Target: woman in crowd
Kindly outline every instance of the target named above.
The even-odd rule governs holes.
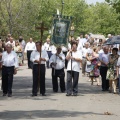
[[[117,63],[117,68],[116,66],[117,72],[118,84],[119,92],[120,94],[120,58],[119,56]]]
[[[91,70],[90,75],[91,81],[91,85],[93,85],[93,79],[96,78],[97,83],[98,87],[100,85],[99,74],[100,76],[99,65],[99,61],[98,57],[99,59],[98,49],[99,48],[95,47],[94,46],[93,51],[91,58],[89,59],[91,62]]]
[[[19,43],[18,39],[17,41],[15,41],[14,51],[16,52],[18,57],[20,67],[22,64],[22,56],[23,58],[22,53],[22,48]]]
[[[111,94],[112,91],[112,87],[115,95],[116,93],[117,79],[116,68],[119,55],[118,54],[118,48],[113,48],[112,51],[112,53],[109,57],[109,61],[107,74],[107,78],[109,81],[109,91]]]

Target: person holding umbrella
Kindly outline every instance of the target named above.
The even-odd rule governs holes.
[[[33,83],[32,94],[33,98],[35,96],[37,96],[38,86],[39,83],[40,85],[40,94],[42,94],[42,96],[46,96],[45,93],[45,65],[46,61],[47,61],[49,60],[47,52],[45,50],[41,50],[42,44],[41,42],[37,42],[35,43],[36,45],[36,49],[38,50],[36,50],[31,53],[31,57],[30,58],[31,62],[33,62]]]

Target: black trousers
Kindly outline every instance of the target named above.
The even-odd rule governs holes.
[[[109,80],[106,80],[106,78],[108,67],[102,67],[101,65],[100,69],[100,73],[102,80],[102,90],[108,90],[109,88]]]
[[[7,94],[12,94],[12,90],[13,78],[14,70],[14,66],[10,67],[7,67],[3,66],[2,69],[2,81],[3,93],[5,94],[9,93]]]
[[[31,50],[27,51],[27,56],[28,64],[28,68],[32,68],[32,61],[31,63],[30,58],[32,51],[33,50],[29,51]]]
[[[58,79],[57,79],[59,76],[60,80],[60,86],[61,92],[64,92],[65,90],[65,78],[64,80],[65,75],[64,68],[59,70],[54,70],[56,69],[52,68],[52,80],[53,90],[54,92],[58,92]]]
[[[45,64],[37,65],[39,64],[34,64],[33,67],[33,83],[32,94],[37,94],[38,90],[38,84],[40,84],[40,94],[44,94],[45,92]],[[39,69],[40,67],[40,71]]]
[[[72,94],[72,91],[74,93],[78,93],[78,82],[79,76],[79,72],[74,71],[70,72],[72,71],[67,71],[67,92],[68,94]],[[73,77],[73,82],[72,80]]]

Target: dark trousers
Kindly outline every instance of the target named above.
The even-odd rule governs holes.
[[[65,59],[65,68],[67,68],[68,60]],[[67,52],[63,52],[63,53],[65,56],[66,58]]]
[[[32,68],[32,61],[31,63],[30,58],[32,51],[27,51],[27,56],[28,64],[28,68]]]
[[[50,60],[50,58],[52,55],[51,51],[47,51],[47,53],[49,58]],[[49,68],[49,59],[46,63],[47,63],[47,68]]]
[[[56,69],[52,68],[52,80],[53,90],[54,92],[58,92],[58,79],[57,79],[59,76],[60,80],[60,86],[61,92],[64,92],[65,90],[65,80],[64,79],[65,75],[64,68],[59,70],[54,70]]]
[[[102,90],[108,90],[109,88],[109,80],[106,80],[106,78],[108,67],[102,67],[101,65],[100,69],[100,73],[102,80]]]
[[[7,94],[12,94],[12,90],[13,78],[14,70],[14,66],[10,67],[7,67],[3,66],[2,69],[2,81],[3,93],[5,94],[9,93]]]
[[[38,84],[40,84],[40,94],[44,94],[45,92],[45,64],[37,65],[39,64],[34,64],[33,67],[33,85],[32,92],[33,94],[37,94],[38,88]]]
[[[72,71],[67,71],[67,92],[68,94],[72,94],[72,91],[74,93],[78,93],[78,82],[79,76],[79,72],[74,71],[70,72]],[[73,82],[72,80],[73,77]]]

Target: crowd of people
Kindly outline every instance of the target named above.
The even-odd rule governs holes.
[[[102,91],[106,91],[113,92],[115,95],[117,92],[117,87],[119,92],[120,92],[120,81],[119,83],[120,75],[120,56],[119,58],[120,50],[120,45],[117,44],[113,45],[107,45],[103,44],[109,39],[113,37],[110,33],[107,38],[101,38],[86,34],[84,38],[82,33],[80,36],[75,38],[74,37],[70,37],[68,41],[69,41],[67,46],[57,46],[57,47],[50,42],[50,38],[46,39],[45,43],[41,43],[40,41],[34,42],[32,38],[30,38],[27,44],[21,35],[18,39],[19,40],[14,40],[14,38],[10,35],[12,34],[8,34],[7,39],[3,41],[1,38],[0,43],[0,70],[2,82],[2,86],[3,96],[9,95],[7,96],[10,97],[12,96],[12,88],[13,78],[14,74],[17,74],[18,67],[24,65],[24,55],[26,52],[27,56],[28,69],[32,69],[33,78],[32,93],[32,97],[37,96],[40,91],[41,96],[46,96],[45,77],[47,76],[46,71],[46,69],[51,69],[51,75],[53,90],[53,92],[58,92],[59,85],[58,83],[60,80],[60,89],[62,93],[66,92],[66,96],[72,96],[70,95],[77,96],[78,94],[78,86],[79,74],[81,70],[83,79],[86,75],[93,86],[95,80],[97,84],[97,86],[101,86]],[[66,76],[67,80],[66,81],[66,86],[65,83],[65,74]],[[65,68],[67,72],[65,73]]]

